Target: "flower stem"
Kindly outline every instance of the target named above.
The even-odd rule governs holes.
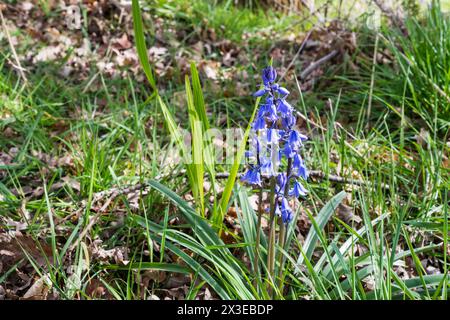
[[[284,256],[282,252],[284,248],[285,244],[286,232],[286,224],[282,221],[280,221],[279,247],[278,256],[279,265],[278,276],[280,283],[280,290],[282,290],[282,280],[283,268]],[[287,197],[289,193],[290,182],[290,178],[292,165],[292,158],[288,158],[288,160],[286,172],[286,183],[284,191],[284,196]]]
[[[275,196],[276,178],[272,176],[270,186],[270,213],[269,232],[268,255],[267,260],[268,276],[274,280],[274,276],[275,246],[275,230],[276,226],[275,207],[276,209]],[[269,282],[268,290],[269,296],[272,296],[273,291],[273,287]]]
[[[259,275],[259,260],[260,238],[261,234],[262,214],[263,210],[262,203],[263,190],[262,187],[259,191],[258,204],[258,218],[256,230],[255,250],[254,259],[254,268],[255,278],[254,285],[257,289],[260,278]]]
[[[277,260],[279,261],[278,278],[279,279],[280,289],[282,289],[282,282],[281,278],[283,273],[283,257],[284,257],[281,250],[284,249],[286,234],[286,224],[282,221],[280,221],[281,226],[280,224],[279,242],[278,246],[279,246],[278,256]]]
[[[254,264],[254,268],[255,278],[254,285],[258,290],[258,283],[260,282],[259,271],[259,255],[260,239],[262,219],[262,204],[263,188],[261,187],[259,191],[258,200],[258,218],[256,232],[255,247]],[[257,164],[259,168],[261,166],[260,151],[258,147],[257,150]],[[260,133],[257,129],[256,133],[258,137]]]

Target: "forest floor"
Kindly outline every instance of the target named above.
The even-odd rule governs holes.
[[[450,54],[443,52],[431,73],[440,72],[444,76],[433,76],[429,82],[418,80],[423,73],[406,73],[388,30],[375,31],[360,21],[349,23],[345,17],[330,16],[324,23],[310,12],[296,11],[289,14],[273,10],[210,4],[206,1],[173,1],[142,9],[150,63],[154,70],[161,96],[181,127],[188,127],[184,82],[193,61],[199,70],[210,123],[219,128],[246,127],[253,111],[254,100],[251,95],[259,85],[260,71],[272,59],[283,84],[290,90],[292,103],[299,113],[297,126],[310,137],[305,153],[306,166],[321,173],[308,182],[309,195],[298,210],[292,254],[297,255],[312,227],[310,219],[339,191],[346,191],[345,197],[324,229],[325,240],[311,258],[329,274],[303,272],[297,282],[292,273],[285,299],[348,298],[446,298],[448,289],[448,216],[450,156],[448,89],[444,88],[450,76],[438,68],[450,61]],[[185,269],[167,268],[167,264],[187,266],[176,253],[166,253],[150,232],[131,217],[138,215],[159,224],[183,230],[185,221],[179,217],[179,209],[156,192],[140,188],[114,195],[116,188],[155,178],[192,204],[192,193],[181,170],[182,166],[171,159],[169,131],[162,112],[156,103],[149,101],[150,89],[135,49],[131,5],[126,1],[86,1],[80,7],[80,23],[67,6],[51,2],[28,1],[17,3],[1,4],[0,67],[0,299],[212,299],[220,296],[204,278]],[[224,219],[228,231],[221,237],[245,263],[245,255],[237,245],[243,236],[238,215],[240,204],[236,196]],[[358,232],[360,241],[332,261],[346,262],[338,278],[321,258],[328,245],[333,248]],[[250,206],[256,207],[254,196],[250,196]],[[230,168],[224,165],[217,171],[228,172]],[[153,259],[165,266],[158,268]]]

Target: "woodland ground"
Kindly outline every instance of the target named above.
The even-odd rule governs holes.
[[[259,85],[260,70],[272,59],[299,115],[297,126],[311,138],[304,151],[308,168],[321,172],[308,182],[309,197],[296,205],[297,215],[290,246],[286,249],[287,265],[283,277],[285,288],[276,294],[281,299],[448,299],[448,203],[449,199],[450,39],[449,20],[440,8],[405,10],[398,25],[384,13],[379,30],[366,23],[380,9],[372,3],[356,16],[349,2],[341,6],[337,0],[312,12],[303,8],[284,10],[249,0],[237,5],[232,1],[202,1],[168,0],[142,6],[149,61],[154,70],[161,98],[179,126],[189,128],[184,76],[191,76],[191,61],[199,71],[209,124],[219,128],[246,128],[255,104],[251,94]],[[160,105],[149,97],[152,92],[136,54],[131,7],[127,1],[83,1],[79,28],[69,28],[65,7],[54,1],[6,2],[0,5],[3,14],[0,46],[0,299],[159,299],[268,298],[253,287],[248,245],[250,225],[243,218],[253,217],[256,197],[249,188],[236,183],[228,210],[222,222],[225,230],[218,245],[198,246],[206,236],[192,226],[183,204],[197,205],[182,166],[171,159],[170,124]],[[207,212],[212,212],[212,203],[224,190],[224,182],[204,183]],[[142,183],[144,179],[155,179],[168,189],[139,188],[117,193],[118,187]],[[319,213],[341,191],[347,192],[325,221]],[[331,58],[307,75],[301,72],[332,52]],[[239,277],[224,272],[228,267],[243,270]],[[218,173],[229,172],[232,166],[222,165],[214,169]],[[317,226],[310,223],[317,216]],[[305,259],[300,250],[308,251]]]

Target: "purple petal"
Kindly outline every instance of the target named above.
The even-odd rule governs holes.
[[[253,94],[254,97],[258,97],[262,96],[266,93],[266,89],[264,88],[265,89],[261,89],[257,91],[254,93]]]
[[[277,90],[278,93],[285,96],[289,94],[290,93],[287,89],[283,87],[279,87]]]

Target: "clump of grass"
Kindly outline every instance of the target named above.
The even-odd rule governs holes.
[[[447,36],[449,29],[450,18],[443,12],[439,1],[433,1],[430,6],[423,14],[407,16],[404,22],[405,31],[384,24],[380,30],[360,29],[360,41],[362,45],[366,57],[355,57],[355,61],[360,68],[357,73],[348,72],[346,78],[348,84],[345,89],[357,92],[351,102],[357,105],[364,99],[373,102],[373,113],[366,115],[372,117],[371,121],[378,118],[379,113],[384,111],[386,106],[390,109],[391,113],[400,116],[407,116],[420,121],[420,126],[431,132],[438,132],[442,137],[448,131],[450,123],[450,94],[449,90],[450,42]],[[373,57],[374,51],[378,52],[375,65],[367,57]],[[377,36],[379,39],[377,47],[375,45]]]
[[[230,1],[195,1],[177,0],[167,1],[165,0],[155,4],[151,7],[157,15],[174,18],[184,24],[198,28],[210,29],[214,30],[218,39],[228,39],[236,43],[240,43],[243,39],[244,33],[249,33],[261,30],[270,31],[278,31],[286,28],[295,18],[282,15],[281,13],[271,10],[265,10],[258,5],[252,8],[246,7],[237,7]]]
[[[388,45],[395,58],[398,65],[400,77],[397,77],[395,82],[405,87],[405,108],[410,110],[423,119],[430,130],[447,131],[450,124],[450,92],[449,88],[450,80],[450,40],[447,36],[450,30],[450,18],[442,12],[440,1],[433,1],[429,9],[425,13],[425,17],[409,16],[405,21],[407,33],[406,37],[394,31],[385,32]],[[393,97],[398,105],[403,96],[389,90],[389,86],[382,86],[378,89],[384,91],[384,96]]]

